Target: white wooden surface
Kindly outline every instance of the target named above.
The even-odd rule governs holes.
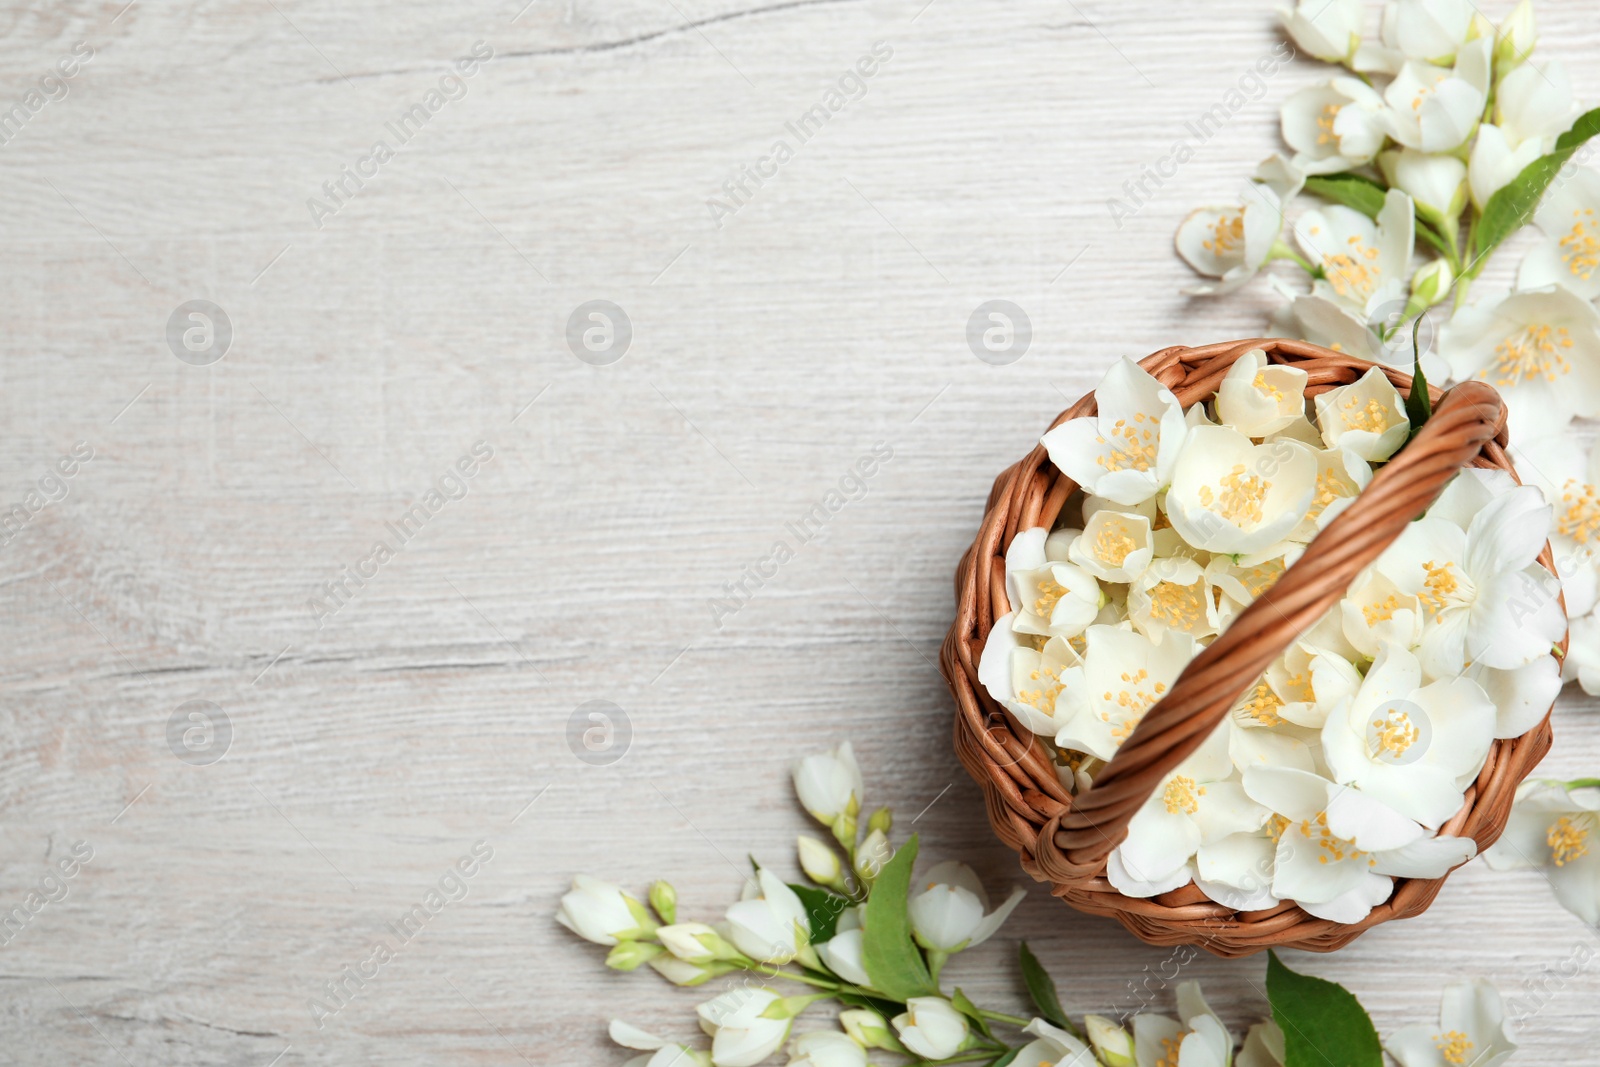
[[[0,950],[0,1058],[16,1064],[605,1064],[623,1059],[603,1038],[611,1014],[687,1037],[694,994],[614,972],[550,919],[567,877],[584,870],[635,885],[672,878],[691,917],[714,917],[736,892],[747,852],[785,869],[803,818],[789,798],[785,769],[794,755],[848,736],[859,744],[874,795],[922,832],[928,855],[970,858],[997,892],[1024,877],[987,831],[977,793],[949,753],[949,699],[932,665],[951,610],[951,574],[993,478],[1115,356],[1257,332],[1268,301],[1261,286],[1224,303],[1188,303],[1169,234],[1190,205],[1228,196],[1275,140],[1276,102],[1318,70],[1290,64],[1119,230],[1105,206],[1276,43],[1268,4],[932,0],[636,0],[454,4],[74,0],[4,7],[0,94],[7,107],[83,40],[95,55],[0,151],[4,211],[0,483],[9,508],[78,440],[95,455],[0,553],[4,744],[0,746],[0,909],[16,907],[78,840],[94,858]],[[1376,931],[1338,956],[1294,961],[1357,989],[1385,1030],[1431,1018],[1444,982],[1476,973],[1514,992],[1597,937],[1556,907],[1538,876],[1496,876],[1476,864],[1455,877],[1427,918]],[[1012,938],[1030,938],[1076,1012],[1131,1007],[1130,987],[1169,956],[1035,891],[1001,937],[947,972],[977,998],[1020,1007]],[[704,203],[879,40],[894,50],[867,88],[719,229]],[[481,39],[495,57],[319,231],[305,205]],[[495,456],[343,609],[319,625],[308,603],[480,439]],[[480,839],[494,856],[346,1008],[318,1028],[309,1006]],[[710,605],[878,441],[894,459],[719,629]],[[1552,988],[1516,1063],[1594,1063],[1600,963]],[[1569,62],[1583,97],[1600,100],[1600,33],[1584,3],[1543,3],[1549,50]],[[235,327],[227,357],[208,367],[179,362],[164,341],[169,314],[196,297],[221,304]],[[968,351],[966,317],[992,297],[1023,305],[1036,334],[1022,361],[994,368]],[[625,307],[635,335],[620,363],[586,366],[565,345],[568,313],[597,297]],[[573,710],[595,698],[617,703],[633,724],[627,755],[610,767],[580,763],[566,741]],[[167,746],[168,718],[191,699],[218,704],[234,733],[225,759],[193,767]],[[1189,964],[1230,1020],[1260,1017],[1263,962]],[[1600,768],[1600,717],[1569,694],[1549,768],[1570,777]]]

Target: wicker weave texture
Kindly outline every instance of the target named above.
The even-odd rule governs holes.
[[[941,668],[956,700],[955,748],[963,764],[984,790],[990,821],[999,838],[1019,853],[1024,870],[1080,911],[1115,917],[1142,940],[1159,945],[1194,944],[1220,956],[1245,956],[1276,945],[1331,952],[1380,922],[1418,915],[1432,903],[1445,879],[1397,879],[1394,894],[1359,923],[1347,925],[1316,918],[1288,901],[1262,912],[1238,913],[1206,899],[1193,884],[1147,900],[1125,897],[1105,879],[1106,858],[1125,835],[1128,822],[1157,787],[1221,722],[1240,695],[1297,637],[1343,597],[1353,579],[1382,553],[1465,465],[1515,472],[1505,452],[1505,407],[1488,385],[1469,381],[1434,397],[1435,413],[1419,434],[1307,548],[1299,560],[1190,663],[1164,698],[1151,708],[1089,790],[1075,797],[1059,783],[1048,743],[1015,722],[978,684],[978,660],[993,621],[1009,611],[1003,557],[1017,531],[1054,524],[1077,485],[1054,468],[1041,445],[996,479],[977,538],[957,568],[957,615],[941,651]],[[1301,341],[1251,339],[1202,347],[1165,349],[1140,362],[1187,407],[1211,398],[1233,362],[1252,349],[1263,349],[1271,361],[1307,371],[1307,396],[1356,381],[1373,364]],[[1550,749],[1548,713],[1538,726],[1516,739],[1496,741],[1462,808],[1439,832],[1472,837],[1483,850],[1503,831],[1517,786]],[[1053,425],[1097,411],[1092,393],[1059,416]],[[1403,395],[1411,388],[1410,375],[1382,368]],[[1539,562],[1554,573],[1548,544]]]

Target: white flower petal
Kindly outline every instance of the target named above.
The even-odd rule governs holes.
[[[638,1050],[653,1051],[662,1047],[666,1044],[664,1040],[640,1028],[619,1019],[614,1019],[609,1023],[608,1034],[613,1042],[623,1047]]]
[[[1396,877],[1432,879],[1441,878],[1450,871],[1471,859],[1477,854],[1477,844],[1472,838],[1445,835],[1417,840],[1401,848],[1382,852],[1374,856],[1376,863],[1372,868],[1375,873]]]
[[[1478,664],[1469,676],[1482,687],[1498,710],[1494,737],[1501,739],[1520,737],[1544,720],[1561,688],[1560,665],[1553,655],[1545,655],[1522,667],[1509,670],[1498,670]]]
[[[1369,873],[1361,873],[1355,884],[1331,899],[1324,901],[1295,900],[1300,907],[1315,917],[1346,924],[1353,924],[1364,920],[1373,908],[1387,901],[1393,890],[1393,879]]]

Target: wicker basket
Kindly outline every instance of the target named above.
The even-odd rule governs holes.
[[[1350,583],[1429,505],[1457,471],[1467,465],[1515,472],[1504,450],[1505,407],[1489,386],[1471,381],[1435,396],[1435,412],[1422,431],[1310,545],[1296,563],[1190,663],[1163,699],[1153,706],[1088,791],[1075,796],[1059,783],[1048,742],[1015,722],[978,683],[978,662],[993,621],[1009,611],[1005,579],[1005,552],[1019,530],[1053,526],[1077,486],[1050,463],[1042,446],[998,476],[979,533],[957,569],[957,617],[942,648],[941,667],[956,700],[955,746],[960,759],[985,792],[990,821],[999,837],[1020,854],[1023,869],[1081,912],[1113,916],[1142,940],[1159,945],[1195,944],[1224,957],[1245,956],[1276,945],[1326,952],[1337,949],[1377,923],[1421,914],[1438,894],[1444,879],[1397,879],[1394,894],[1359,923],[1348,925],[1313,917],[1289,901],[1260,912],[1239,913],[1210,901],[1192,884],[1146,900],[1123,896],[1106,880],[1106,858],[1125,836],[1128,823],[1164,777],[1207,738],[1240,696],[1294,639],[1342,597]],[[1269,360],[1308,372],[1307,396],[1355,381],[1373,364],[1307,343],[1274,339],[1251,339],[1196,348],[1169,347],[1141,361],[1144,368],[1173,392],[1184,408],[1212,397],[1232,363],[1252,349],[1263,349]],[[1470,837],[1486,849],[1504,829],[1516,787],[1549,750],[1551,735],[1548,716],[1520,738],[1496,741],[1462,808],[1439,832]],[[1056,423],[1096,413],[1093,393],[1056,418]],[[1411,377],[1384,367],[1391,382],[1405,394]],[[1539,562],[1554,573],[1548,544]]]

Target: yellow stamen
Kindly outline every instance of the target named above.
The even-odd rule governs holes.
[[[1374,268],[1378,254],[1377,249],[1363,244],[1358,236],[1353,235],[1348,239],[1349,251],[1323,256],[1323,266],[1328,282],[1340,296],[1363,303],[1375,290],[1380,277]]]
[[[1307,517],[1314,520],[1321,515],[1326,508],[1336,500],[1356,496],[1360,488],[1349,478],[1333,467],[1329,467],[1318,473],[1315,488],[1315,493]]]
[[[1167,785],[1163,793],[1163,802],[1168,814],[1194,814],[1198,809],[1198,796],[1203,796],[1205,791],[1203,787],[1197,789],[1194,779],[1184,776],[1175,776]]]
[[[1398,708],[1391,708],[1385,716],[1374,720],[1371,726],[1375,732],[1372,741],[1378,750],[1372,755],[1379,757],[1387,755],[1391,759],[1398,759],[1420,739],[1420,730],[1411,720],[1407,712]]]
[[[1017,689],[1017,696],[1020,701],[1048,715],[1053,715],[1057,698],[1065,687],[1060,678],[1061,668],[1041,666],[1029,673],[1030,680],[1044,683],[1037,689]]]
[[[1436,1047],[1445,1061],[1453,1065],[1464,1065],[1469,1063],[1469,1054],[1475,1045],[1463,1032],[1453,1030],[1442,1034],[1436,1034],[1433,1039]]]
[[[1390,427],[1392,418],[1396,423],[1399,419],[1376,399],[1368,399],[1362,407],[1357,397],[1352,396],[1346,399],[1340,408],[1339,415],[1346,429],[1382,433]]]
[[[1317,144],[1324,145],[1334,142],[1336,138],[1334,131],[1335,120],[1342,109],[1340,105],[1327,104],[1316,119],[1316,125],[1318,129]]]
[[[1113,723],[1111,709],[1099,713],[1100,720],[1112,726],[1112,738],[1119,743],[1128,737],[1146,713],[1168,689],[1166,683],[1158,682],[1146,688],[1149,677],[1148,671],[1142,668],[1132,672],[1125,672],[1120,676],[1125,687],[1114,691],[1106,691],[1103,695],[1103,700],[1121,710],[1122,714]]]
[[[1590,829],[1568,816],[1562,816],[1547,829],[1546,842],[1552,851],[1552,862],[1559,867],[1588,854],[1587,840]]]
[[[1109,471],[1131,470],[1149,471],[1155,463],[1157,450],[1156,420],[1141,412],[1135,414],[1133,424],[1118,419],[1109,432],[1112,440],[1108,442],[1105,436],[1096,437],[1097,443],[1110,446],[1107,454],[1097,457],[1096,463]]]
[[[1202,242],[1203,247],[1219,258],[1231,254],[1244,240],[1244,222],[1242,212],[1230,215],[1220,215],[1211,227],[1212,237]]]
[[[1535,324],[1505,338],[1496,346],[1493,366],[1479,371],[1478,377],[1500,387],[1507,387],[1538,378],[1553,382],[1571,372],[1572,366],[1563,351],[1575,345],[1565,327],[1554,327],[1544,324]]]
[[[1096,535],[1094,545],[1096,556],[1100,562],[1113,567],[1120,567],[1137,546],[1133,537],[1129,535],[1126,523],[1121,520],[1109,520],[1101,525]]]
[[[1298,702],[1308,702],[1315,699],[1311,684],[1309,667],[1306,671],[1291,675],[1285,679],[1280,692]]]
[[[1201,486],[1197,494],[1203,506],[1214,509],[1225,518],[1241,525],[1259,523],[1263,517],[1263,502],[1270,485],[1257,475],[1247,473],[1244,464],[1236,464],[1229,473],[1219,480],[1220,493],[1214,491],[1208,486]]]
[[[1069,591],[1051,578],[1047,577],[1038,582],[1037,589],[1040,595],[1034,600],[1033,613],[1043,619],[1049,619],[1062,596]]]
[[[1269,588],[1284,574],[1286,569],[1281,560],[1272,560],[1246,569],[1233,571],[1235,575],[1252,598],[1258,597]]]
[[[1370,627],[1381,621],[1386,621],[1392,618],[1394,614],[1401,606],[1399,599],[1395,594],[1390,594],[1386,598],[1363,607],[1362,611],[1366,624]]]
[[[1319,850],[1317,854],[1319,863],[1324,865],[1349,859],[1358,859],[1368,854],[1356,848],[1353,841],[1338,837],[1328,830],[1326,813],[1320,813],[1312,820],[1305,820],[1300,823],[1300,832]]]
[[[1567,482],[1562,492],[1562,503],[1556,514],[1556,525],[1558,533],[1572,538],[1581,544],[1587,544],[1592,536],[1600,531],[1600,497],[1595,486],[1572,480]]]
[[[1149,614],[1153,620],[1172,627],[1190,631],[1206,623],[1204,580],[1200,579],[1187,586],[1171,582],[1159,582],[1149,589]]]
[[[1418,594],[1418,598],[1426,610],[1435,618],[1448,606],[1447,600],[1460,592],[1460,583],[1451,570],[1453,564],[1448,561],[1442,564],[1437,564],[1433,561],[1425,561],[1423,565],[1426,575],[1424,583],[1426,589]]]
[[[1581,280],[1588,281],[1600,265],[1600,241],[1596,235],[1600,228],[1600,223],[1594,210],[1585,208],[1574,210],[1575,221],[1571,231],[1560,239],[1561,257],[1566,264],[1570,273]]]
[[[1242,710],[1260,725],[1269,727],[1282,725],[1285,721],[1277,712],[1285,704],[1265,681],[1258,681],[1240,706]]]

